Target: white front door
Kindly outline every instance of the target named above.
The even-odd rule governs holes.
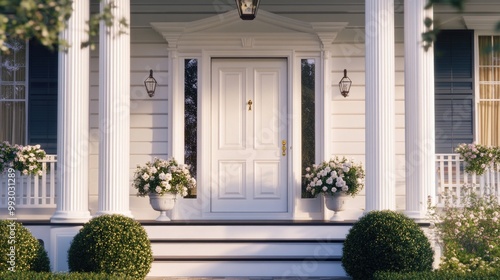
[[[211,213],[288,213],[288,173],[287,104],[287,59],[221,59],[212,59],[211,121],[212,125],[211,138]]]

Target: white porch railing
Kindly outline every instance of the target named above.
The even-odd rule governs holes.
[[[55,191],[56,187],[56,164],[57,162],[56,155],[47,155],[42,161],[43,170],[45,171],[41,176],[35,175],[28,176],[23,175],[19,172],[16,172],[14,177],[15,181],[9,181],[8,172],[6,171],[0,174],[0,208],[8,208],[8,197],[14,195],[16,203],[15,208],[43,208],[56,207],[56,195]],[[13,183],[15,187],[15,192],[8,193],[8,186],[12,186]]]
[[[465,165],[459,154],[436,154],[437,173],[436,194],[437,204],[438,208],[444,206],[444,201],[441,195],[447,191],[452,193],[457,196],[458,201],[456,202],[460,203],[461,190],[466,184],[470,186],[475,185],[479,194],[492,193],[496,195],[500,203],[500,164],[495,164],[488,169],[485,173],[479,176],[474,174],[472,175],[467,174],[464,169]]]
[[[437,207],[444,206],[444,202],[441,196],[445,191],[454,192],[460,201],[461,188],[466,184],[476,185],[478,193],[486,193],[491,191],[497,194],[500,203],[500,164],[495,165],[480,176],[467,174],[464,170],[464,162],[460,158],[459,154],[437,154],[436,157],[437,176],[436,189]],[[25,176],[16,171],[15,186],[16,208],[56,208],[56,167],[57,159],[55,155],[48,155],[43,161],[43,167],[46,172],[42,175]],[[8,196],[8,173],[5,172],[0,175],[0,208],[7,208]]]

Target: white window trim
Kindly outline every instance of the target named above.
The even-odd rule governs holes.
[[[500,34],[493,32],[495,31],[483,30],[475,30],[474,33],[474,85],[475,83],[474,90],[474,143],[481,143],[480,139],[479,126],[479,115],[478,117],[479,112],[480,92],[480,86],[479,75],[480,71],[479,66],[479,36],[500,36]],[[486,26],[495,26],[491,21],[488,21]]]

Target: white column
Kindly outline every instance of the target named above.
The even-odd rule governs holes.
[[[130,130],[130,29],[120,26],[119,20],[123,18],[130,24],[130,0],[101,0],[101,13],[105,5],[113,2],[116,7],[112,9],[115,19],[112,26],[108,27],[102,22],[100,26],[99,41],[99,127],[100,131],[99,152],[98,210],[97,215],[110,214],[120,214],[131,216],[129,208],[130,166]],[[119,31],[125,28],[124,32]]]
[[[395,87],[394,14],[394,0],[365,0],[366,54],[366,97],[365,101],[366,113],[365,117],[366,131],[366,211],[387,209],[395,210],[395,127]]]
[[[89,49],[80,47],[82,41],[87,40],[88,36],[86,32],[86,22],[89,18],[89,0],[72,1],[73,13],[67,23],[67,29],[60,33],[60,38],[65,40],[72,46],[65,51],[59,51],[58,72],[58,151],[57,161],[58,174],[57,185],[57,209],[51,219],[52,223],[65,222],[87,222],[91,217],[88,208],[88,160],[89,104]]]
[[[427,210],[427,202],[429,197],[433,203],[435,183],[435,143],[434,88],[434,72],[433,49],[424,50],[421,34],[427,30],[423,22],[426,17],[432,18],[433,14],[432,9],[425,9],[428,0],[405,0],[404,6],[405,78],[405,145],[406,151],[405,155],[406,173],[406,214],[412,218],[425,218]]]

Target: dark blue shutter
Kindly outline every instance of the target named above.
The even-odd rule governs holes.
[[[467,30],[444,30],[440,32],[435,43],[435,112],[436,146],[436,153],[453,153],[456,146],[461,143],[472,143],[474,138],[474,70],[473,31]]]
[[[30,41],[29,46],[29,82],[28,113],[28,144],[33,145],[40,144],[45,151],[49,154],[57,154],[57,88],[58,66],[58,54],[56,50],[52,51],[39,44],[40,43]]]

